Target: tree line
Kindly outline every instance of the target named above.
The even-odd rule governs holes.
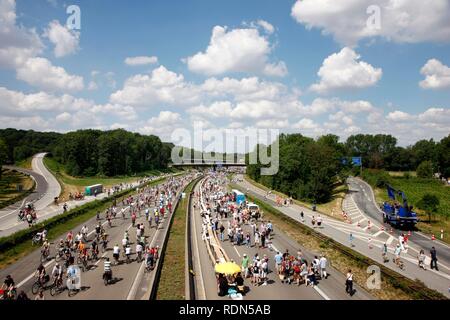
[[[129,175],[155,169],[165,169],[169,162],[173,145],[169,143],[163,143],[158,137],[151,135],[143,135],[136,133],[132,133],[122,129],[108,131],[94,130],[80,130],[63,134],[51,132],[39,132],[28,130],[5,129],[0,131],[0,139],[5,143],[3,159],[1,153],[2,147],[0,142],[0,160],[4,159],[3,163],[8,163],[12,164],[25,159],[39,152],[50,152],[54,159],[63,165],[67,173],[74,176],[89,176],[102,175],[106,176]]]
[[[246,157],[247,174],[253,179],[272,189],[285,193],[296,199],[320,203],[330,201],[336,183],[345,178],[352,167],[351,161],[342,161],[351,157],[362,157],[362,164],[364,168],[382,169],[396,171],[416,171],[420,177],[431,178],[434,173],[440,173],[442,177],[450,178],[450,135],[437,142],[433,140],[421,140],[410,146],[402,147],[397,145],[397,140],[394,136],[381,134],[375,135],[361,134],[349,136],[345,142],[340,142],[338,136],[330,134],[322,136],[315,140],[298,134],[280,134],[279,139],[279,172],[272,176],[261,176],[260,169],[265,166],[259,162],[255,164],[249,164],[249,153]],[[273,146],[258,145],[253,152],[258,152],[264,147],[269,155]]]

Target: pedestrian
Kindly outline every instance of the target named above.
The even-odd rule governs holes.
[[[327,279],[328,276],[326,268],[327,268],[327,260],[324,256],[323,253],[320,257],[319,261],[320,269],[320,274],[322,279]]]
[[[302,211],[301,210],[300,217],[303,224],[305,221],[304,216],[304,212]]]
[[[349,236],[350,246],[353,247],[354,247],[353,241],[354,239],[354,237],[352,233],[351,232]]]
[[[351,270],[352,269],[349,269],[346,276],[346,284],[345,282],[346,287],[346,291],[348,294],[352,296],[353,294],[353,274]]]
[[[437,258],[437,253],[435,247],[433,246],[430,251],[430,259],[431,257],[430,267],[431,269],[435,268],[437,270],[435,271],[439,271],[437,263],[438,259]]]
[[[368,239],[368,245],[369,249],[372,249],[372,240],[370,236]]]
[[[249,272],[249,259],[247,255],[248,254],[243,254],[243,257],[241,265],[241,269],[244,274],[244,277],[247,278],[248,278]]]
[[[314,216],[313,216],[311,221],[313,228],[315,228],[316,220]]]
[[[387,243],[384,243],[382,247],[382,255],[383,261],[384,263],[389,262],[389,258],[387,256],[388,250]]]
[[[322,217],[319,215],[317,218],[317,224],[318,228],[321,228],[322,221]]]

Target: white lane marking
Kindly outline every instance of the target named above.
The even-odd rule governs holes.
[[[236,247],[237,246],[233,246],[233,247],[238,255],[240,258],[241,256]]]
[[[377,237],[381,234],[385,232],[382,230],[381,230],[377,232],[373,235],[373,237]]]
[[[388,240],[387,239],[386,243],[388,246],[393,242],[395,238],[392,236],[390,236]]]
[[[315,292],[318,292],[320,296],[326,300],[332,300],[317,286],[312,287],[317,291]]]

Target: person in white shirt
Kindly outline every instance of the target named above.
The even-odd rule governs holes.
[[[120,250],[119,246],[116,244],[113,248],[113,256],[117,263],[118,261],[119,263]]]
[[[321,277],[322,279],[326,279],[328,275],[327,274],[326,267],[327,269],[327,260],[322,254],[319,260],[320,269]]]
[[[125,254],[127,258],[128,260],[131,254],[131,247],[128,245],[125,249]]]

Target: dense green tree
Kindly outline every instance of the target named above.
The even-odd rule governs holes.
[[[448,135],[448,136],[442,139],[437,146],[437,155],[438,169],[441,174],[446,178],[450,178],[450,135]]]
[[[2,139],[0,139],[0,180],[2,176],[2,167],[6,160],[7,160],[8,156],[8,148],[4,140]]]
[[[423,195],[422,199],[417,203],[417,207],[427,212],[429,219],[429,223],[431,223],[432,219],[432,214],[437,212],[438,208],[440,204],[439,198],[435,195],[427,193],[428,194]]]

